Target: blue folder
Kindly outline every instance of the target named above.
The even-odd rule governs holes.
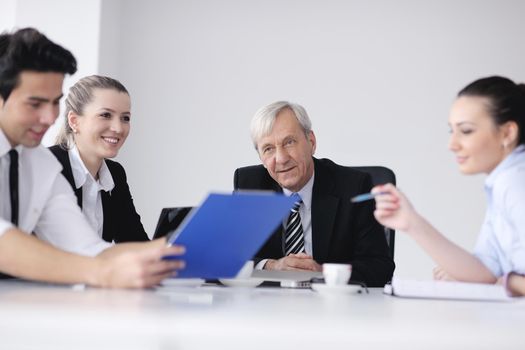
[[[168,244],[179,244],[186,247],[186,254],[182,257],[166,257],[170,258],[182,258],[186,263],[185,269],[178,272],[177,278],[201,278],[210,279],[234,277],[242,267],[246,261],[251,259],[288,214],[294,203],[294,198],[270,192],[236,192],[232,194],[210,194],[199,207],[194,208],[177,229],[168,238]]]

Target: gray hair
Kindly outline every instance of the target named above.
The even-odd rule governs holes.
[[[277,101],[261,108],[257,111],[252,119],[250,129],[252,141],[257,151],[257,142],[263,137],[268,135],[271,131],[278,114],[285,109],[291,110],[294,114],[306,135],[311,131],[312,124],[306,110],[301,105],[286,101]]]
[[[71,111],[78,115],[81,116],[86,105],[93,101],[94,90],[99,89],[110,89],[129,95],[129,93],[125,87],[117,80],[109,77],[97,75],[93,75],[91,76],[87,76],[81,79],[70,88],[68,95],[65,101],[66,108],[65,111],[65,120],[56,138],[55,143],[66,149],[70,149],[74,143],[73,131],[69,124],[68,115]]]

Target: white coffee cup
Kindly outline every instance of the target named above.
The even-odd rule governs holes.
[[[330,286],[343,285],[347,284],[351,276],[352,268],[351,264],[326,263],[322,265],[322,270],[324,279],[326,285]]]
[[[248,260],[243,266],[236,276],[237,279],[248,279],[251,277],[254,267],[254,263],[252,260]]]

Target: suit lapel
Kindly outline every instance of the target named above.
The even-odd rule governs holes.
[[[120,196],[117,194],[119,193],[117,184],[120,183],[120,178],[112,162],[105,161],[112,178],[115,186],[112,190],[107,192],[103,190],[100,191],[103,210],[103,231],[102,238],[108,242],[120,242],[120,232],[126,232],[129,226],[119,227],[117,223],[125,224],[126,220],[122,220],[121,214],[123,208],[119,207],[119,203],[122,204],[119,200]]]
[[[272,236],[274,236],[278,238],[275,243],[279,248],[281,252],[282,256],[285,256],[285,232],[283,224],[280,224],[274,232]],[[273,180],[269,175],[266,170],[265,171],[268,176],[267,175],[267,180],[270,185],[270,189],[276,192],[277,193],[283,193],[283,190],[278,183]]]
[[[77,189],[75,183],[71,164],[69,159],[69,155],[68,151],[64,149],[57,145],[50,148],[51,152],[55,155],[60,162],[62,166],[62,174],[70,184],[77,198],[77,203],[80,208],[82,208],[82,188]]]
[[[78,206],[82,209],[82,187],[80,188],[74,190],[74,191],[77,198],[77,202]]]
[[[276,229],[273,233],[269,241],[272,247],[272,251],[279,251],[284,257],[285,251],[285,237],[284,239],[285,231],[283,226],[281,223]],[[281,187],[269,174],[266,169],[263,169],[264,173],[262,180],[262,184],[261,188],[273,191],[277,193],[283,193],[283,189]]]
[[[334,224],[339,203],[339,198],[333,194],[334,185],[332,176],[329,171],[322,166],[316,159],[314,159],[315,167],[315,176],[312,194],[312,206],[311,210],[313,254],[315,260],[319,262],[325,261],[328,257],[330,244],[334,229]]]

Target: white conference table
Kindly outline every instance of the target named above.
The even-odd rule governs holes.
[[[405,299],[383,295],[381,289],[372,289],[369,294],[320,294],[311,290],[285,289],[270,287],[248,288],[214,286],[188,287],[165,287],[152,290],[109,290],[50,285],[12,280],[0,282],[0,349],[217,349],[426,349],[525,349],[525,302],[506,303]]]

